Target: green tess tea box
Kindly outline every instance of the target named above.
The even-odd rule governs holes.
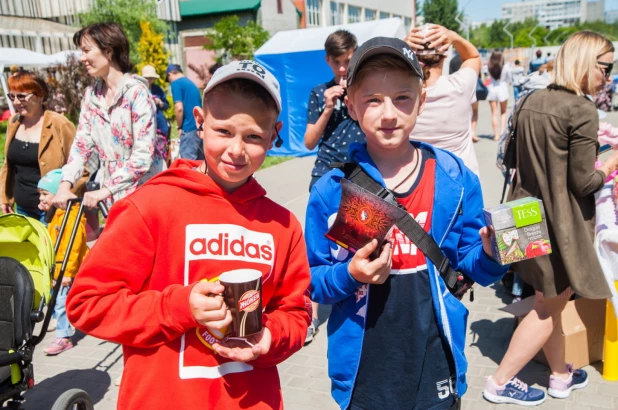
[[[510,264],[519,261],[549,254],[552,252],[545,217],[544,207],[541,200],[531,197],[528,197],[484,209],[485,220],[487,225],[493,227],[495,233],[492,237],[492,248],[493,258],[502,265]]]

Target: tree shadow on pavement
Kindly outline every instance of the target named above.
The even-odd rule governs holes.
[[[66,391],[72,389],[81,389],[88,393],[93,403],[97,403],[103,399],[111,384],[111,379],[109,374],[103,371],[92,369],[77,369],[67,371],[46,379],[41,382],[36,384],[35,387],[24,394],[26,401],[22,405],[22,410],[50,410],[58,397]]]

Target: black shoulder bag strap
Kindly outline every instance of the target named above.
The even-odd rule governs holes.
[[[450,292],[460,299],[471,286],[474,282],[460,273],[453,270],[448,259],[444,254],[435,241],[406,210],[405,215],[396,222],[397,227],[409,238],[434,265],[438,270],[446,286]],[[397,202],[395,197],[389,189],[383,187],[370,176],[366,172],[361,166],[355,163],[338,163],[336,162],[331,164],[331,168],[338,168],[345,174],[345,178],[383,199],[388,202],[405,210],[405,208]],[[473,293],[471,293],[471,301],[473,301]]]
[[[517,121],[524,104],[528,97],[534,93],[534,91],[532,91],[526,95],[517,107],[511,118],[510,123],[511,127],[504,155],[503,163],[506,169],[505,178],[500,203],[501,205],[504,201],[507,188],[511,181],[512,175],[512,171],[516,165],[516,139]]]

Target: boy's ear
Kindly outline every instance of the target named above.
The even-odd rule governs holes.
[[[345,97],[345,104],[348,110],[348,112],[350,116],[353,120],[358,121],[358,117],[354,106],[352,102],[349,97],[349,92]]]
[[[204,120],[205,120],[203,111],[201,107],[197,106],[193,108],[193,113],[196,124],[196,126],[198,130],[197,134],[200,139],[203,139],[203,128]]]
[[[273,132],[269,143],[269,147],[268,150],[271,150],[277,138],[277,133],[280,133],[282,128],[283,122],[281,121],[277,121],[275,125],[276,132]]]

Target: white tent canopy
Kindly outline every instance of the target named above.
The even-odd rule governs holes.
[[[296,52],[302,52],[323,49],[325,41],[330,34],[337,30],[341,29],[348,30],[356,36],[359,45],[372,38],[381,36],[390,37],[395,37],[403,39],[407,34],[404,27],[403,22],[400,18],[391,18],[389,19],[377,20],[360,23],[356,23],[333,26],[320,27],[285,31],[278,32],[261,47],[255,52],[255,56],[260,55],[280,54]]]
[[[54,63],[54,62],[49,55],[44,54],[21,48],[0,48],[0,66],[18,65],[19,66],[46,66]]]
[[[310,155],[315,152],[307,149],[304,143],[304,135],[307,123],[307,112],[308,98],[313,87],[331,79],[333,74],[326,62],[324,46],[325,41],[330,34],[340,29],[345,29],[355,35],[359,45],[375,37],[393,37],[403,39],[406,34],[403,22],[400,18],[393,18],[359,23],[278,32],[254,53],[256,60],[272,73],[279,81],[283,103],[280,119],[284,122],[280,134],[284,141],[282,146],[272,151],[269,155],[290,155],[297,156]]]
[[[71,55],[78,59],[81,55],[81,51],[71,50],[66,50],[48,56],[50,60],[51,64],[65,64]]]

